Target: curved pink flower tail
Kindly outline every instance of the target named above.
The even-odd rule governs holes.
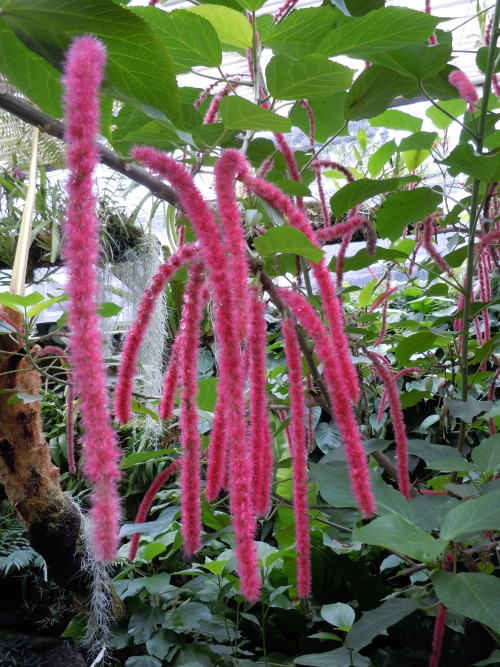
[[[153,502],[155,496],[168,479],[179,469],[181,460],[177,459],[159,474],[151,484],[148,490],[144,496],[141,502],[136,516],[135,523],[138,524],[145,522]],[[140,536],[140,532],[133,534],[131,539],[129,555],[129,560],[133,561],[136,556],[139,544]]]
[[[461,98],[469,104],[469,110],[472,112],[476,111],[479,100],[477,92],[474,85],[463,71],[456,69],[450,73],[448,80],[451,85],[456,88]]]
[[[429,663],[429,667],[439,667],[440,657],[442,649],[447,613],[447,609],[443,604],[439,604],[438,611],[435,622],[432,645],[432,654]]]
[[[279,287],[278,294],[311,338],[313,342],[316,353],[323,364],[325,378],[336,424],[340,432],[345,448],[353,492],[359,507],[364,517],[372,516],[376,510],[371,484],[367,460],[361,440],[361,435],[354,415],[353,408],[349,395],[348,386],[337,356],[333,351],[330,337],[320,319],[308,301],[301,294]]]
[[[190,555],[197,551],[201,545],[201,503],[200,499],[201,485],[201,442],[198,424],[197,396],[198,392],[197,373],[197,355],[199,343],[199,329],[204,304],[203,293],[204,270],[202,263],[195,263],[189,269],[187,286],[184,295],[184,303],[182,317],[182,335],[178,355],[180,366],[180,382],[181,386],[180,407],[180,421],[182,454],[180,478],[181,486],[181,525],[185,551]]]
[[[237,77],[233,77],[233,81],[230,87],[227,83],[218,93],[216,93],[213,97],[206,114],[203,120],[203,125],[208,124],[215,123],[217,119],[218,115],[220,101],[225,97],[231,94],[240,84],[235,81]]]
[[[269,511],[273,473],[273,459],[272,438],[267,411],[266,374],[266,359],[267,329],[265,317],[265,305],[259,298],[257,289],[252,289],[252,296],[250,318],[250,328],[248,340],[248,351],[250,395],[250,445],[252,458],[255,511],[257,516],[263,516]]]
[[[398,486],[400,491],[408,501],[411,499],[411,484],[409,475],[406,431],[403,414],[399,397],[399,392],[396,383],[395,376],[385,365],[376,353],[368,352],[377,374],[384,384],[392,419],[396,446],[398,478]]]
[[[106,384],[106,368],[102,351],[102,340],[96,303],[99,288],[95,268],[99,255],[99,223],[95,215],[96,200],[93,190],[93,173],[99,161],[99,154],[95,139],[99,126],[99,87],[102,81],[106,57],[103,45],[93,37],[85,36],[76,39],[69,49],[64,69],[66,120],[66,162],[69,172],[67,188],[68,201],[64,226],[65,235],[63,253],[68,273],[67,291],[69,296],[69,327],[71,331],[70,353],[75,389],[81,400],[81,413],[84,436],[84,472],[93,486],[92,501],[93,534],[97,557],[105,561],[112,561],[116,556],[119,541],[120,501],[117,487],[120,477],[118,464],[121,454],[111,422]]]
[[[292,458],[293,484],[293,501],[295,520],[297,558],[297,591],[299,596],[306,597],[310,594],[311,586],[310,544],[308,513],[307,488],[307,457],[305,419],[305,398],[302,379],[301,355],[293,321],[288,317],[282,321],[282,331],[288,368],[288,374],[290,389],[291,417],[291,438],[290,447]]]
[[[124,425],[132,418],[131,403],[134,375],[138,360],[140,350],[145,337],[146,329],[151,319],[157,302],[167,283],[183,265],[195,259],[198,252],[198,244],[186,244],[178,249],[158,270],[153,278],[150,286],[145,292],[141,301],[136,319],[126,338],[123,348],[115,393],[115,413],[118,420]]]
[[[298,0],[286,0],[280,7],[274,17],[273,23],[276,24],[285,18],[297,3]]]
[[[448,274],[450,277],[454,277],[452,269],[435,247],[432,239],[432,235],[436,219],[436,213],[426,216],[423,222],[423,227],[422,244],[436,264],[443,272]]]

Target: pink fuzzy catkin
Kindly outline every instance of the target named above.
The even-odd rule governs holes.
[[[274,17],[274,24],[279,23],[293,8],[297,3],[298,0],[286,0],[280,7]]]
[[[189,556],[201,547],[201,503],[200,499],[201,485],[201,442],[198,424],[197,396],[198,392],[197,373],[197,356],[199,341],[199,328],[204,304],[203,293],[204,270],[202,264],[198,262],[192,265],[189,269],[187,285],[184,294],[181,343],[178,352],[181,391],[180,402],[180,422],[182,454],[181,461],[181,525],[185,551]]]
[[[422,244],[436,264],[443,272],[448,274],[451,277],[453,277],[453,271],[446,261],[436,249],[432,239],[432,235],[436,218],[436,214],[427,215],[423,222],[423,227]]]
[[[377,422],[381,422],[387,398],[387,391],[385,388],[381,397],[377,417]],[[421,370],[416,367],[411,367],[409,368],[405,368],[400,371],[394,375],[394,381],[396,381],[405,375],[413,373],[417,373]]]
[[[335,294],[335,289],[331,279],[330,273],[323,258],[319,263],[311,263],[314,275],[318,284],[319,291],[323,299],[323,304],[329,328],[332,346],[335,355],[339,360],[339,369],[344,379],[348,395],[352,401],[357,401],[360,392],[358,381],[355,371],[350,359],[349,345],[343,327],[343,313],[338,299]],[[314,245],[319,246],[315,236],[304,213],[292,204],[290,199],[272,184],[253,177],[250,173],[247,162],[240,153],[240,169],[238,177],[248,189],[262,197],[287,217],[291,225],[303,232]]]
[[[299,596],[308,597],[311,587],[310,540],[309,530],[307,490],[307,457],[305,421],[305,398],[302,381],[301,355],[293,321],[287,316],[282,323],[282,331],[288,368],[288,376],[290,388],[291,422],[290,428],[291,434],[290,448],[292,457],[293,487],[293,504],[295,520],[297,559],[297,591]]]
[[[330,337],[318,316],[307,300],[300,294],[280,287],[278,294],[311,338],[314,344],[315,351],[323,364],[323,369],[335,420],[345,446],[346,454],[353,491],[355,497],[364,517],[368,517],[375,513],[376,509],[371,487],[370,477],[365,453],[362,445],[360,432],[354,414],[345,377],[340,366],[338,357],[333,350]]]
[[[256,548],[253,540],[256,527],[252,498],[252,475],[250,454],[246,439],[244,400],[243,393],[244,385],[243,362],[239,344],[239,336],[234,327],[236,309],[234,303],[236,297],[228,284],[226,255],[213,214],[184,166],[168,156],[148,147],[137,147],[131,152],[134,158],[168,180],[177,191],[182,204],[200,241],[202,255],[214,293],[215,313],[215,331],[220,351],[219,358],[220,373],[218,403],[224,407],[224,413],[227,417],[224,438],[231,444],[230,507],[236,539],[236,553],[242,592],[248,600],[255,601],[259,598],[260,581]]]
[[[153,278],[150,286],[146,291],[141,301],[136,319],[126,338],[123,348],[115,393],[115,413],[118,420],[123,424],[127,423],[131,418],[132,414],[130,406],[132,395],[134,373],[136,368],[140,349],[144,340],[146,329],[154,312],[155,306],[167,283],[182,266],[196,258],[198,251],[198,245],[193,243],[181,246],[158,270]]]
[[[280,133],[273,133],[278,147],[283,156],[291,179],[301,184],[302,181],[296,160],[293,152],[284,135]],[[297,196],[296,199],[297,206],[301,211],[305,211],[303,200],[303,198]]]
[[[102,339],[96,302],[99,290],[95,269],[99,255],[99,223],[95,215],[96,199],[93,190],[93,173],[99,162],[99,150],[94,141],[99,128],[99,87],[102,80],[106,57],[103,45],[93,37],[85,36],[75,39],[69,49],[64,68],[66,120],[66,163],[69,173],[67,186],[68,198],[64,228],[63,254],[68,274],[67,290],[69,297],[69,327],[71,331],[70,353],[75,389],[80,398],[85,453],[84,470],[93,487],[92,498],[93,537],[97,558],[109,562],[116,557],[119,539],[120,501],[117,487],[120,477],[118,462],[121,455],[111,422],[106,384],[106,368],[102,351]]]
[[[333,225],[323,229],[316,230],[316,238],[321,244],[334,239],[342,238],[349,235],[351,236],[366,223],[366,219],[362,216],[358,215],[353,215],[344,222]]]
[[[250,306],[250,327],[248,339],[248,370],[250,390],[250,443],[253,465],[254,507],[257,516],[263,516],[268,512],[270,504],[272,479],[273,475],[273,459],[272,438],[267,411],[266,374],[266,359],[267,329],[265,317],[265,304],[260,300],[257,290],[253,288]]]
[[[456,69],[450,73],[448,80],[451,85],[457,89],[461,98],[469,104],[469,108],[472,113],[476,110],[479,99],[476,89],[474,85],[463,71]]]
[[[396,447],[398,478],[398,488],[408,501],[411,497],[410,491],[411,487],[408,466],[407,440],[404,419],[394,374],[386,367],[377,354],[373,353],[368,353],[379,378],[383,381],[389,404],[393,425]]]
[[[181,463],[181,459],[177,459],[159,474],[151,484],[148,490],[144,496],[141,502],[136,516],[135,523],[138,524],[145,522],[148,514],[153,502],[154,498],[165,482],[178,470]],[[140,536],[139,532],[132,535],[129,554],[129,560],[133,561],[135,558],[139,544]]]
[[[390,295],[397,291],[397,287],[392,287],[394,288],[388,288],[382,295],[378,297],[374,303],[371,306],[368,311],[370,313],[374,311],[383,301],[387,300]]]
[[[314,415],[313,408],[311,405],[308,410],[308,419],[307,440],[307,444],[309,453],[313,452],[315,438],[314,427]],[[307,381],[307,385],[308,395],[311,396],[313,391],[313,382],[312,377],[308,374]]]
[[[217,119],[220,101],[225,97],[231,94],[234,90],[239,84],[236,80],[232,80],[231,86],[227,84],[213,97],[206,114],[203,120],[203,124],[215,123]]]
[[[438,611],[436,617],[433,636],[431,657],[429,663],[429,667],[439,667],[439,663],[444,635],[445,626],[447,615],[447,609],[443,604],[439,604]]]

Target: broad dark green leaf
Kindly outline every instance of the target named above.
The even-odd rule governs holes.
[[[359,179],[351,183],[348,183],[332,196],[330,202],[332,213],[337,217],[339,217],[358,204],[365,202],[378,195],[395,190],[409,183],[419,181],[418,177],[408,176],[409,177],[392,178],[381,180]]]
[[[378,175],[385,165],[392,157],[396,151],[396,144],[394,138],[381,146],[368,158],[368,170],[372,178]]]
[[[478,180],[488,183],[500,180],[500,153],[490,156],[478,155],[470,144],[459,144],[451,153],[448,157],[441,161],[441,163],[450,167],[452,175],[463,173],[469,175]]]
[[[393,193],[388,196],[378,209],[376,223],[378,235],[382,238],[389,238],[392,242],[398,239],[406,226],[411,223],[415,223],[424,219],[426,215],[433,213],[442,201],[442,195],[424,187]]]
[[[294,661],[296,665],[307,665],[313,667],[346,667],[347,664],[353,667],[367,667],[371,664],[369,659],[354,653],[343,647],[335,650],[322,653],[303,655],[295,658]]]
[[[461,400],[453,399],[446,399],[446,406],[452,416],[461,419],[467,423],[471,424],[476,416],[481,413],[491,409],[493,406],[493,401],[479,401],[469,400],[465,402]]]
[[[269,91],[276,98],[285,100],[312,99],[326,98],[337,92],[345,91],[351,85],[354,71],[317,54],[310,55],[298,60],[280,54],[273,57],[266,68],[266,78]]]
[[[417,150],[430,149],[436,140],[438,135],[434,132],[419,131],[401,140],[399,147],[399,152],[406,151]]]
[[[378,65],[373,65],[362,72],[354,82],[347,96],[344,111],[345,120],[360,120],[374,117],[382,114],[397,96],[412,97],[418,93],[418,88],[413,80],[391,69]]]
[[[400,516],[393,513],[377,518],[368,524],[354,529],[351,539],[365,543],[384,547],[422,561],[433,560],[441,554],[446,546],[445,540],[434,538]]]
[[[377,514],[382,516],[388,514],[395,514],[401,516],[410,523],[413,519],[411,505],[401,493],[391,486],[385,483],[379,475],[374,475],[373,482],[373,487],[377,508]]]
[[[148,652],[160,660],[164,660],[168,652],[175,644],[171,641],[172,637],[167,630],[158,630],[147,640],[146,645]]]
[[[388,261],[403,260],[408,258],[408,253],[395,249],[388,249],[380,247],[377,247],[374,256],[369,256],[364,248],[358,251],[354,256],[346,258],[344,264],[344,271],[357,271],[372,265],[380,261]],[[329,269],[334,270],[336,265],[336,257],[333,257],[329,265]]]
[[[159,11],[153,7],[134,7],[130,9],[146,21],[158,36],[170,54],[174,63],[176,72],[187,72],[193,67],[202,65],[216,67],[221,64],[222,54],[220,42],[217,34],[211,23],[201,16],[182,9],[169,12]]]
[[[426,110],[425,114],[432,122],[437,129],[442,130],[448,129],[453,122],[453,119],[436,107],[432,105]],[[460,118],[465,113],[467,105],[465,101],[461,99],[454,99],[452,100],[439,101],[439,106],[456,118]]]
[[[243,49],[251,48],[253,39],[252,28],[249,22],[243,14],[230,8],[219,5],[205,5],[192,6],[188,11],[198,15],[210,22],[215,30],[221,43]]]
[[[134,106],[148,106],[163,112],[170,121],[181,124],[181,118],[177,85],[172,61],[161,41],[145,22],[128,9],[116,4],[111,0],[32,0],[9,0],[2,8],[4,18],[13,28],[17,35],[28,47],[48,60],[54,66],[60,68],[65,52],[74,37],[89,33],[99,38],[107,47],[107,61],[104,86],[109,94]]]
[[[286,18],[277,25],[271,28],[265,35],[261,35],[261,39],[264,45],[272,49],[275,54],[284,54],[296,58],[300,58],[317,52],[318,43],[336,26],[340,14],[338,10],[326,6],[301,9],[294,11]]]
[[[310,100],[310,104],[313,111],[315,122],[315,140],[319,142],[324,142],[338,132],[346,125],[344,117],[344,106],[347,95],[344,91],[327,98]],[[309,135],[310,121],[306,111],[301,105],[296,105],[290,116],[293,125],[297,126],[307,135]],[[348,130],[346,126],[340,136],[348,134]]]
[[[214,411],[216,401],[218,378],[214,377],[209,377],[198,381],[198,405],[201,410],[205,410],[210,412]]]
[[[125,667],[161,667],[162,663],[156,657],[148,656],[134,656],[127,658],[125,663]]]
[[[410,360],[410,357],[417,352],[421,353],[434,348],[449,345],[450,339],[447,337],[437,335],[429,331],[421,331],[402,339],[395,348],[394,352],[397,359],[400,363],[404,363]]]
[[[346,645],[354,651],[358,651],[370,644],[372,640],[387,629],[418,609],[419,605],[418,601],[410,599],[398,598],[394,598],[386,601],[379,607],[363,613],[362,617],[356,622],[346,636]]]
[[[278,181],[274,181],[274,184],[286,194],[294,196],[310,197],[311,193],[308,187],[304,183],[295,181],[288,179],[289,180]]]
[[[336,507],[356,507],[356,502],[353,496],[346,466],[338,464],[335,465],[310,463],[309,467],[312,478],[318,485],[321,496],[328,503]]]
[[[246,9],[250,11],[256,11],[262,7],[266,2],[268,0],[237,0],[238,4],[245,9]]]
[[[354,609],[345,603],[332,603],[321,607],[321,617],[331,625],[335,627],[342,628],[350,627],[354,624],[355,614]]]
[[[480,47],[476,53],[476,64],[479,70],[484,74],[486,71],[488,57],[489,47]],[[500,48],[496,47],[495,52],[495,60],[496,64],[494,72],[500,72],[500,64],[499,60],[500,52]]]
[[[61,104],[62,89],[59,72],[41,57],[29,49],[18,39],[4,22],[0,19],[0,71],[18,89],[46,113],[56,118],[61,118],[63,114]]]
[[[422,440],[415,440],[413,439],[408,441],[408,452],[412,455],[417,456],[427,462],[437,459],[438,457],[449,456],[461,457],[455,448],[445,445],[439,445]]]
[[[160,607],[154,606],[144,606],[144,607],[136,611],[131,615],[129,623],[129,633],[133,636],[136,643],[140,643],[146,641],[163,621],[165,613]]]
[[[480,445],[474,448],[472,452],[472,459],[477,465],[482,472],[496,472],[500,467],[500,434],[496,434],[482,441]]]
[[[254,242],[257,251],[262,255],[280,252],[290,253],[305,257],[316,263],[322,259],[324,253],[321,249],[317,247],[307,238],[303,232],[290,226],[281,226],[270,229],[262,236],[255,237]]]
[[[441,19],[414,10],[401,7],[385,7],[369,13],[361,18],[355,19],[330,32],[319,45],[318,50],[328,57],[342,54],[369,60],[376,54],[398,49],[409,44],[415,44],[425,41],[431,36]]]
[[[420,132],[422,125],[422,119],[396,109],[388,109],[379,115],[370,119],[369,124],[373,127],[383,127],[396,130],[403,130],[411,132]]]
[[[439,73],[447,64],[451,56],[451,45],[443,43],[439,43],[431,46],[427,44],[412,44],[411,48],[406,47],[401,49],[386,51],[388,52],[377,53],[372,56],[372,61],[378,64],[393,69],[406,76],[410,76],[418,80],[426,79]]]
[[[500,528],[500,489],[488,493],[476,499],[462,501],[458,506],[454,508],[447,514],[442,523],[440,534],[442,538],[448,541],[452,540],[457,541],[466,537],[480,533],[485,530],[495,530]]]
[[[459,501],[451,496],[443,495],[426,494],[411,500],[411,508],[414,523],[423,530],[427,531],[436,530],[440,525],[447,512],[457,505]]]
[[[385,5],[385,0],[331,0],[332,4],[340,9],[346,16],[362,16],[369,12],[379,9]]]
[[[120,467],[123,470],[136,466],[138,464],[170,456],[174,453],[174,449],[163,449],[159,450],[154,450],[134,453],[130,454],[121,460]]]
[[[451,456],[437,459],[429,462],[426,467],[430,469],[437,470],[441,472],[462,472],[477,471],[479,470],[475,464],[468,462],[465,458],[461,457],[460,458]]]
[[[439,572],[431,577],[436,593],[440,601],[449,609],[461,615],[485,624],[496,633],[500,633],[500,580],[495,577],[480,573],[459,573],[459,574]]]
[[[229,129],[242,130],[258,130],[285,133],[290,131],[291,127],[291,122],[287,117],[280,116],[253,103],[241,97],[232,96],[223,98],[220,102],[219,107],[219,113],[225,127]]]

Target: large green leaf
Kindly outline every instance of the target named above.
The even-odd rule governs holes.
[[[414,10],[401,7],[385,7],[369,13],[361,18],[353,19],[340,27],[333,30],[323,39],[318,48],[319,52],[329,57],[342,54],[369,60],[375,55],[425,41],[431,36],[441,19]]]
[[[371,664],[369,659],[363,656],[354,653],[343,647],[335,650],[316,654],[310,654],[299,656],[294,659],[295,664],[300,665],[307,665],[313,667],[346,667],[347,664],[351,667],[367,667]]]
[[[280,133],[285,132],[289,132],[291,128],[291,121],[287,118],[274,113],[259,106],[241,97],[235,96],[228,97],[221,99],[219,106],[219,113],[223,123],[227,129],[243,130],[266,130]]]
[[[394,261],[408,259],[408,253],[401,251],[401,250],[377,247],[374,255],[371,256],[366,253],[366,249],[363,248],[358,251],[354,256],[346,258],[344,262],[344,271],[358,271],[364,268],[371,266],[379,261]],[[330,270],[335,270],[336,264],[336,257],[333,257],[329,265]]]
[[[413,44],[410,48],[406,47],[401,49],[386,51],[388,52],[377,53],[372,56],[372,61],[376,63],[393,69],[406,76],[410,76],[418,80],[421,80],[439,73],[447,64],[451,56],[451,45],[440,43],[435,45],[430,46],[426,44]]]
[[[198,5],[185,11],[192,12],[202,17],[211,23],[217,34],[221,43],[243,49],[251,48],[253,39],[252,28],[249,22],[243,14],[233,9],[219,5]]]
[[[463,173],[471,176],[481,181],[488,183],[500,180],[500,153],[490,156],[480,155],[476,154],[473,148],[470,144],[459,144],[451,153],[448,157],[441,161],[441,163],[450,167],[453,175]]]
[[[153,7],[134,7],[130,9],[146,21],[158,36],[173,59],[176,72],[188,72],[192,67],[201,65],[217,67],[221,64],[222,54],[219,38],[212,24],[207,20],[190,11],[181,9],[170,12],[160,11]]]
[[[377,514],[382,515],[395,514],[400,516],[409,522],[413,520],[411,505],[401,493],[391,486],[385,483],[379,475],[375,475],[373,481],[373,487],[377,508]]]
[[[340,9],[346,16],[362,16],[369,12],[384,6],[386,0],[331,0],[332,4]]]
[[[500,467],[500,434],[496,434],[482,441],[480,445],[474,448],[472,452],[472,459],[477,465],[482,472],[496,472]]]
[[[378,518],[366,525],[354,529],[352,539],[358,541],[387,548],[421,561],[433,560],[441,554],[448,543],[442,539],[436,539],[400,516],[392,513]]]
[[[324,253],[321,249],[317,247],[299,230],[289,226],[281,226],[270,229],[262,236],[255,237],[254,242],[256,248],[259,253],[263,255],[279,252],[290,253],[305,257],[316,263],[322,259]]]
[[[344,111],[345,120],[360,120],[380,115],[387,110],[388,105],[398,96],[411,97],[418,93],[418,88],[413,80],[400,74],[394,70],[378,65],[373,65],[362,72],[354,82],[347,96]]]
[[[425,111],[425,115],[429,118],[437,129],[446,131],[453,122],[453,118],[451,118],[445,113],[433,105]],[[456,99],[439,102],[439,106],[456,118],[462,117],[466,110],[467,104],[465,101],[461,99]]]
[[[62,88],[60,81],[60,74],[48,63],[41,57],[23,45],[6,24],[0,20],[0,72],[18,89],[46,113],[57,118],[62,118],[61,96]]]
[[[420,131],[414,133],[409,136],[402,139],[399,145],[399,152],[415,150],[427,150],[432,147],[437,138],[437,133],[431,132]]]
[[[328,503],[336,507],[356,507],[356,502],[352,493],[351,487],[346,466],[342,464],[335,465],[310,463],[309,466],[311,475],[313,479],[318,485],[320,493],[324,500]]]
[[[301,9],[293,12],[277,25],[272,27],[266,34],[260,36],[264,45],[272,49],[275,54],[281,53],[296,58],[300,58],[310,54],[317,53],[318,44],[337,24],[340,13],[332,8],[327,6]]]
[[[245,9],[249,10],[250,11],[256,11],[262,7],[265,3],[268,0],[237,0],[238,4]]]
[[[372,178],[378,175],[387,162],[390,160],[396,151],[396,144],[394,139],[382,144],[375,152],[371,154],[368,160],[368,170]]]
[[[440,535],[443,539],[456,541],[461,539],[481,532],[485,530],[495,530],[500,528],[500,490],[496,490],[488,493],[476,499],[462,501],[458,506],[454,508],[447,514],[442,523]]]
[[[496,633],[500,633],[500,580],[495,577],[480,573],[458,573],[460,574],[437,572],[432,578],[436,593],[439,599],[447,608],[456,613],[484,624],[491,628]]]
[[[330,202],[332,213],[337,217],[341,216],[353,207],[374,197],[383,193],[390,192],[411,182],[419,181],[418,177],[411,176],[407,177],[393,178],[382,180],[359,179],[351,183],[346,184],[332,196]]]
[[[388,196],[378,210],[376,224],[378,234],[382,238],[389,238],[392,242],[398,239],[406,226],[411,223],[415,223],[424,219],[426,215],[433,213],[442,201],[442,195],[431,190],[428,188],[422,187],[407,191],[397,192]]]
[[[276,98],[285,100],[314,99],[330,97],[333,93],[345,91],[351,84],[354,71],[317,54],[310,55],[298,60],[280,54],[273,57],[266,68],[266,78],[269,91]]]
[[[134,106],[149,106],[162,112],[173,122],[181,123],[181,118],[177,85],[172,61],[161,41],[146,23],[132,12],[110,0],[24,0],[6,0],[2,7],[2,15],[23,42],[31,49],[41,55],[56,67],[60,68],[65,53],[70,43],[76,36],[90,33],[99,38],[107,47],[107,61],[104,88],[113,96]]]
[[[405,363],[410,360],[411,356],[417,352],[421,353],[434,348],[448,345],[450,341],[449,337],[440,336],[430,331],[420,331],[416,333],[404,338],[399,342],[394,351],[397,360],[401,363]]]
[[[394,598],[386,601],[379,607],[363,613],[362,617],[356,622],[348,633],[345,642],[348,647],[357,652],[369,644],[373,639],[390,627],[418,609],[420,604],[415,600],[400,598]]]
[[[310,101],[310,105],[313,111],[315,123],[315,140],[319,142],[325,142],[332,136],[340,131],[342,127],[346,125],[343,111],[347,93],[341,92],[324,99],[314,99]],[[290,117],[293,124],[298,127],[307,135],[309,136],[310,120],[305,109],[300,105],[295,105]],[[348,133],[348,127],[345,128],[341,136]]]
[[[396,130],[403,130],[411,132],[417,132],[421,130],[423,120],[421,119],[396,109],[388,109],[379,115],[370,119],[369,124],[373,127],[383,127]]]

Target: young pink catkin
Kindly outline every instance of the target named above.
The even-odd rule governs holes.
[[[351,482],[355,498],[364,517],[369,517],[375,513],[376,507],[371,488],[370,475],[358,425],[355,418],[345,378],[339,366],[338,356],[334,354],[328,333],[317,314],[307,300],[301,294],[279,287],[278,294],[311,338],[314,344],[315,351],[323,364],[323,369],[335,420],[345,447]]]
[[[385,408],[385,404],[387,399],[387,390],[384,388],[380,401],[379,407],[377,415],[377,422],[380,422],[382,420],[382,416]],[[416,367],[412,367],[408,368],[404,368],[394,375],[394,381],[396,381],[405,375],[413,373],[417,373],[421,370]]]
[[[204,304],[203,293],[204,270],[202,263],[198,262],[190,266],[184,298],[181,342],[178,353],[181,390],[180,403],[180,438],[182,450],[180,478],[181,484],[181,526],[185,550],[190,556],[201,547],[201,502],[200,498],[201,488],[201,441],[198,426],[198,415],[197,396],[198,392],[197,373],[197,357],[199,342],[199,329]]]
[[[259,298],[257,290],[253,288],[252,293],[250,320],[250,327],[248,339],[248,371],[250,390],[250,443],[253,466],[253,476],[255,512],[258,516],[264,515],[269,511],[273,473],[273,459],[272,438],[267,411],[266,374],[266,359],[267,329],[265,317],[265,305]]]
[[[427,215],[423,222],[423,227],[422,244],[436,264],[443,272],[448,274],[451,277],[453,277],[453,273],[452,269],[434,246],[432,235],[436,218],[435,214]]]
[[[373,353],[367,353],[373,364],[377,374],[384,384],[386,392],[393,424],[394,434],[396,445],[397,466],[398,474],[398,488],[408,501],[411,499],[411,484],[409,475],[406,431],[403,414],[399,397],[399,393],[394,374],[386,367],[377,354]]]
[[[126,338],[123,348],[115,393],[115,413],[118,420],[123,424],[127,423],[132,417],[131,403],[134,375],[138,360],[140,350],[145,337],[146,329],[154,312],[155,306],[167,283],[182,266],[196,258],[198,251],[198,244],[187,244],[180,247],[158,270],[153,278],[150,286],[143,295],[135,321]]]
[[[440,657],[442,649],[447,613],[447,609],[442,603],[438,607],[434,628],[431,657],[429,663],[429,667],[439,667]]]
[[[92,500],[93,538],[97,556],[100,560],[111,561],[117,556],[120,502],[117,486],[120,478],[118,463],[121,455],[111,422],[106,384],[106,369],[102,349],[102,340],[96,302],[99,290],[95,269],[99,255],[99,223],[95,215],[96,199],[93,190],[93,173],[99,162],[99,150],[94,141],[99,128],[99,87],[102,81],[106,57],[103,45],[93,37],[84,36],[76,39],[69,48],[64,68],[66,123],[66,163],[69,173],[67,187],[68,199],[64,229],[63,254],[68,274],[67,290],[69,297],[69,325],[71,336],[69,349],[75,389],[81,400],[80,408],[84,437],[84,471],[93,487]]]
[[[469,108],[472,113],[476,110],[479,99],[476,89],[474,85],[463,71],[456,69],[450,73],[448,80],[451,85],[456,88],[461,98],[469,104]]]
[[[239,336],[234,327],[236,309],[234,303],[236,298],[228,281],[226,254],[214,216],[186,169],[172,158],[149,147],[137,147],[131,152],[134,158],[168,180],[177,191],[182,204],[199,239],[203,260],[208,270],[208,277],[213,289],[215,308],[215,332],[219,347],[219,365],[220,373],[218,403],[225,408],[224,413],[227,417],[224,436],[231,445],[230,506],[236,541],[236,554],[242,592],[248,600],[255,601],[259,598],[260,582],[257,554],[254,539],[256,524],[252,499],[252,474],[250,454],[246,438],[245,418],[243,362],[239,344]]]
[[[181,460],[177,459],[159,474],[151,484],[148,490],[144,496],[141,502],[136,516],[135,523],[138,524],[145,522],[148,514],[153,502],[154,498],[163,485],[179,468]],[[132,535],[129,554],[129,560],[133,561],[135,558],[139,544],[140,536],[139,532]]]
[[[295,522],[297,558],[297,591],[299,596],[307,597],[310,593],[311,585],[310,540],[308,514],[307,483],[307,456],[305,418],[305,397],[302,380],[302,370],[300,350],[293,321],[288,317],[282,321],[282,331],[288,368],[288,376],[290,388],[291,420],[291,438],[290,447],[292,458],[293,488],[293,503]]]

